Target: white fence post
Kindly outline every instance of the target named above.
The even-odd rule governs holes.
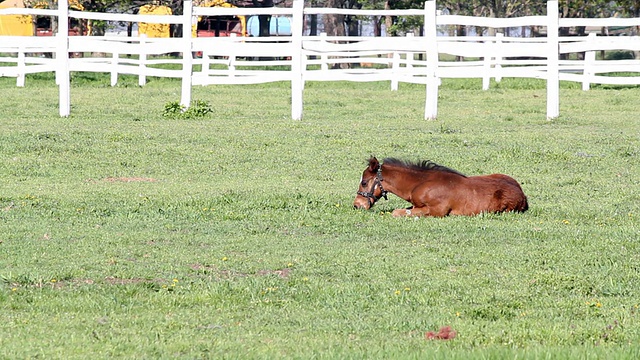
[[[409,69],[413,68],[413,64],[415,61],[415,53],[413,52],[407,52],[405,53],[406,59],[406,67]],[[406,34],[406,37],[410,38],[414,38],[415,34],[412,32],[410,32]]]
[[[24,47],[20,46],[18,50],[17,66],[18,74],[16,84],[17,87],[24,87],[25,85],[26,63],[25,51]]]
[[[495,81],[499,83],[501,81],[502,77],[501,65],[503,58],[501,55],[501,51],[502,47],[504,34],[502,33],[497,33],[496,36],[496,45],[494,55],[495,53],[494,69]]]
[[[291,21],[291,28],[292,38],[291,43],[293,54],[292,52],[291,65],[291,101],[292,107],[291,112],[293,120],[301,120],[303,113],[303,80],[302,57],[307,55],[303,55],[302,43],[304,16],[304,0],[294,0],[293,5],[293,17]]]
[[[231,77],[236,76],[235,71],[236,73],[236,58],[237,58],[234,51],[233,52],[234,45],[231,45],[231,50],[228,57],[228,68],[230,73],[229,76]],[[235,41],[237,36],[237,34],[232,32],[229,36]]]
[[[556,119],[559,115],[559,36],[558,32],[559,28],[558,0],[549,0],[547,3],[547,69],[546,73],[547,77],[547,120]]]
[[[208,48],[206,48],[202,50],[202,56],[201,61],[202,59],[201,72],[201,76],[208,77],[210,73],[210,67],[211,61],[210,56],[210,52]]]
[[[118,77],[118,69],[119,55],[117,52],[113,52],[112,55],[111,71],[111,75],[110,80],[112,88],[113,87],[117,85]]]
[[[595,51],[592,50],[585,53],[583,75],[582,90],[587,92],[590,88],[590,82],[591,78],[594,74],[593,68],[595,63],[596,55]],[[594,42],[596,39],[596,33],[590,33],[587,38],[588,43]]]
[[[193,19],[193,5],[191,0],[184,0],[183,7],[183,15],[182,24],[183,28],[182,35],[183,46],[182,55],[182,88],[180,105],[187,109],[190,106],[191,100],[193,68],[192,39],[192,25],[195,20],[197,24],[197,19]]]
[[[496,77],[496,81],[498,81],[498,77],[496,74],[500,68],[497,61],[502,58],[494,54],[499,51],[502,41],[503,33],[496,33],[494,40],[489,40],[485,42],[490,48],[490,50],[486,52],[491,55],[484,57],[483,62],[483,68],[484,73],[483,76],[482,89],[487,91],[490,87],[490,80],[492,76]]]
[[[328,69],[328,57],[325,52],[320,55],[321,63],[321,70],[323,71],[327,71]],[[320,35],[320,42],[323,43],[327,43],[326,36],[327,38],[327,33],[325,32],[321,32]]]
[[[488,90],[490,86],[491,71],[492,59],[493,59],[491,55],[492,51],[488,50],[483,58],[483,69],[482,86],[482,90]],[[493,40],[488,40],[484,43],[491,47],[495,46]]]
[[[392,64],[392,71],[391,90],[393,91],[397,91],[398,89],[398,82],[399,84],[398,78],[401,59],[401,56],[399,51],[394,51],[393,53]]]
[[[426,81],[425,120],[435,120],[437,116],[438,94],[439,80],[436,73],[438,65],[438,60],[439,54],[437,44],[436,3],[435,0],[427,0],[425,4],[424,26],[425,32],[425,39],[427,62]]]
[[[146,62],[147,58],[146,51],[145,52],[147,35],[142,33],[139,37],[139,46],[140,50],[139,55],[139,78],[138,85],[143,87],[146,83]]]
[[[57,82],[59,86],[59,113],[61,117],[68,117],[70,114],[70,83],[69,60],[69,38],[68,29],[69,21],[68,0],[58,0],[58,32],[56,35],[57,44],[56,55],[56,61],[57,65],[56,76]]]

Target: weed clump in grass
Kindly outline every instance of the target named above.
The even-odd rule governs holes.
[[[187,108],[176,101],[167,103],[165,104],[163,113],[163,117],[175,119],[191,119],[202,118],[213,112],[210,103],[205,101],[199,100],[194,100],[191,104],[191,106]]]

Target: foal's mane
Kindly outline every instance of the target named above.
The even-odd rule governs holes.
[[[429,160],[424,160],[415,162],[411,162],[394,158],[384,158],[384,164],[389,165],[401,167],[412,170],[420,172],[429,171],[440,171],[452,173],[465,177],[465,175],[457,171],[452,169],[435,163]]]

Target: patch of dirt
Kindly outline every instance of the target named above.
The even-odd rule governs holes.
[[[158,283],[162,282],[162,280],[156,279],[152,280],[140,278],[118,278],[109,276],[111,277],[105,277],[105,282],[112,285],[124,285],[131,284],[154,283]]]
[[[288,279],[291,273],[292,269],[288,268],[285,268],[277,270],[260,270],[254,274],[250,274],[237,272],[230,270],[223,270],[218,268],[214,266],[210,266],[199,264],[190,264],[190,268],[196,271],[200,271],[206,273],[217,273],[220,278],[242,277],[255,276],[261,276],[276,275],[283,279]]]
[[[291,270],[290,268],[284,268],[280,270],[262,270],[257,273],[257,275],[263,276],[267,275],[271,275],[273,274],[278,276],[281,278],[286,279],[289,277]]]
[[[157,180],[152,178],[132,177],[108,177],[104,179],[103,180],[103,181],[108,182],[138,182],[156,182]]]
[[[32,284],[31,286],[38,288],[50,287],[54,289],[61,289],[70,286],[87,285],[91,285],[95,282],[91,279],[72,279],[70,280],[61,280],[63,281],[52,280],[48,282],[41,282]],[[21,285],[15,282],[12,286],[17,287]]]
[[[188,266],[193,270],[200,271],[212,271],[212,270],[216,271],[218,270],[217,267],[204,265],[200,264],[192,264]]]
[[[237,272],[230,270],[222,270],[214,266],[205,265],[199,264],[192,264],[188,266],[193,270],[197,271],[203,274],[208,274],[213,275],[219,278],[229,279],[235,277],[245,277],[248,275],[243,273]]]

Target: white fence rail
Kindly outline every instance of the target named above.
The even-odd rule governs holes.
[[[539,78],[547,81],[547,118],[559,117],[559,80],[582,82],[583,89],[588,90],[591,84],[640,85],[640,76],[605,76],[610,73],[640,73],[640,60],[596,60],[596,52],[615,50],[640,51],[640,37],[605,37],[592,35],[580,37],[558,37],[559,27],[584,26],[640,26],[640,18],[620,19],[559,19],[557,0],[547,1],[547,15],[499,19],[437,14],[435,0],[426,0],[424,9],[398,10],[359,10],[324,8],[303,8],[303,0],[294,0],[293,8],[214,8],[192,7],[191,0],[184,0],[184,15],[138,15],[69,11],[68,0],[59,0],[57,10],[29,9],[0,9],[0,14],[58,16],[59,30],[55,37],[32,37],[0,36],[0,73],[0,77],[17,77],[16,86],[25,86],[25,74],[55,71],[60,95],[60,116],[70,115],[70,71],[111,73],[111,85],[116,85],[120,74],[138,75],[140,85],[144,85],[148,76],[181,78],[182,82],[181,105],[189,106],[192,85],[249,84],[282,81],[291,81],[292,119],[301,119],[303,110],[304,81],[390,81],[392,90],[397,90],[399,82],[426,84],[425,119],[434,119],[437,115],[438,87],[442,78],[483,78],[483,89],[488,89],[491,77],[498,81],[505,77]],[[183,38],[158,38],[107,36],[68,36],[68,18],[171,24],[178,24],[188,30],[198,16],[245,15],[264,15],[291,16],[292,36],[263,38],[229,37],[192,38],[191,31],[183,31]],[[424,35],[400,37],[363,37],[303,36],[303,26],[305,15],[334,14],[368,16],[419,16],[424,18]],[[500,28],[537,26],[546,28],[547,37],[537,38],[507,37],[499,33],[495,36],[438,37],[438,26],[458,25]],[[560,54],[583,53],[584,60],[560,60]],[[471,61],[442,61],[443,54],[475,59]],[[179,58],[154,57],[166,53],[181,53]],[[84,53],[85,57],[69,58],[69,53]],[[42,56],[50,53],[56,54],[55,59]]]

